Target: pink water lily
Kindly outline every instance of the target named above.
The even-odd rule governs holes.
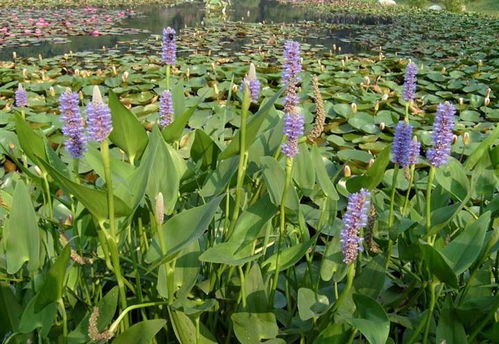
[[[93,30],[91,33],[92,36],[97,37],[101,35],[101,33],[97,30]]]

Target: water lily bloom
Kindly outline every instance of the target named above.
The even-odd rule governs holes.
[[[415,97],[416,87],[416,80],[417,82],[416,75],[418,70],[417,65],[411,62],[407,65],[404,80],[402,95],[404,101],[408,102],[413,101]]]
[[[94,86],[93,93],[93,97],[92,101],[88,104],[86,109],[87,115],[87,126],[89,138],[100,143],[104,141],[109,135],[112,130],[112,121],[110,109],[108,105],[103,102],[101,94],[98,86]]]
[[[282,146],[282,153],[288,157],[293,158],[299,152],[298,147],[298,142],[299,138],[303,135],[304,131],[304,118],[302,114],[301,115],[296,107],[291,113],[285,114],[284,119],[284,134],[286,137],[286,142]]]
[[[86,136],[84,130],[83,121],[78,104],[79,102],[79,95],[75,92],[70,92],[69,90],[60,95],[60,104],[61,120],[63,123],[62,132],[67,138],[65,142],[65,146],[67,150],[73,158],[82,158],[87,149],[86,144]]]
[[[434,146],[427,151],[427,158],[432,166],[438,167],[446,163],[450,154],[453,139],[454,115],[456,111],[454,105],[447,102],[438,105],[435,120],[433,126],[433,130],[432,137]]]
[[[173,120],[174,109],[173,108],[172,93],[168,90],[164,90],[166,91],[163,91],[160,97],[160,106],[159,110],[160,114],[160,126],[163,127],[167,126],[171,124]]]
[[[18,89],[15,92],[15,105],[18,107],[24,107],[28,106],[28,102],[27,93],[23,87],[21,83],[18,85]]]
[[[93,30],[91,33],[91,34],[93,37],[97,37],[101,35],[101,33],[97,30]]]
[[[394,138],[392,146],[392,162],[396,163],[402,167],[405,167],[409,165],[409,160],[411,147],[412,135],[413,130],[412,126],[404,121],[400,121],[396,126]]]
[[[300,44],[295,41],[286,41],[284,47],[284,65],[282,75],[282,80],[284,84],[294,81],[299,81],[299,74],[302,70],[301,60],[300,53]]]
[[[172,28],[168,27],[163,30],[162,61],[169,65],[174,65],[176,62],[176,48],[175,39],[176,31]]]
[[[244,85],[247,84],[250,92],[251,101],[254,103],[257,103],[259,98],[260,91],[261,85],[256,75],[256,69],[253,63],[251,63],[249,69],[248,73],[241,84],[240,89],[241,92],[244,92]]]
[[[340,235],[341,239],[340,239],[343,255],[343,259],[344,263],[349,264],[353,263],[357,258],[359,251],[362,251],[362,246],[360,245],[363,239],[360,236],[360,230],[367,225],[368,219],[368,211],[370,207],[370,194],[366,189],[361,189],[358,193],[350,194],[348,201],[347,209],[343,217],[343,226]]]

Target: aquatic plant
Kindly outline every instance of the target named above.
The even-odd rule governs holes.
[[[68,90],[60,95],[60,104],[61,120],[63,123],[62,132],[66,137],[65,145],[67,150],[73,158],[77,159],[82,158],[87,149],[86,144],[86,135],[83,123],[83,119],[80,112],[79,105],[79,97],[77,93]]]
[[[360,191],[349,196],[348,201],[347,210],[343,217],[343,226],[341,232],[341,237],[340,241],[342,246],[343,258],[343,262],[346,264],[353,264],[357,258],[358,252],[363,250],[361,244],[363,239],[360,236],[360,230],[367,225],[368,217],[368,211],[370,207],[370,194],[366,189],[361,189]]]
[[[87,128],[90,140],[96,141],[100,143],[104,141],[109,135],[112,130],[112,126],[111,113],[108,105],[103,102],[101,94],[98,86],[94,86],[93,90],[93,94],[92,101],[89,102],[86,108],[87,118]]]
[[[438,167],[446,163],[449,157],[451,150],[451,146],[453,139],[454,118],[455,110],[456,112],[454,105],[447,102],[438,105],[433,127],[432,137],[433,145],[427,152],[427,156],[428,160],[433,167]]]

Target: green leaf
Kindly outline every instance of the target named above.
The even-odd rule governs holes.
[[[317,338],[312,344],[342,344],[347,343],[351,335],[351,329],[349,325],[343,322],[344,323],[334,323],[330,324],[327,328],[322,331]]]
[[[467,159],[464,164],[464,167],[469,170],[472,170],[474,166],[478,163],[483,155],[494,143],[499,137],[499,126],[495,126],[497,127],[484,139]]]
[[[35,304],[35,312],[38,312],[46,306],[61,299],[63,292],[64,283],[66,272],[67,264],[70,256],[71,250],[69,245],[66,245],[63,250],[49,270],[43,284],[40,289]]]
[[[197,129],[195,132],[195,138],[192,144],[191,149],[191,156],[194,161],[202,160],[202,165],[201,169],[204,170],[207,168],[214,169],[216,165],[217,159],[220,149],[212,138],[206,134],[203,130]]]
[[[284,249],[280,252],[279,261],[279,271],[283,271],[294,265],[296,263],[303,257],[309,248],[310,248],[317,238],[319,233],[316,233],[313,237],[306,241]],[[268,265],[268,272],[273,272],[276,268],[277,253],[276,253],[263,262],[262,266]]]
[[[21,333],[29,333],[40,327],[40,333],[43,338],[48,334],[54,322],[56,315],[57,311],[57,307],[56,303],[52,303],[48,305],[39,312],[35,312],[35,302],[39,295],[35,295],[28,303],[25,308],[20,320],[19,325],[18,331]]]
[[[15,295],[11,287],[7,284],[3,282],[0,282],[0,337],[4,337],[8,333],[16,332],[23,309],[16,299]]]
[[[264,339],[270,339],[275,338],[278,334],[278,328],[275,316],[273,313],[250,313],[243,312],[239,313],[233,313],[231,317],[233,322],[234,332],[241,344],[252,344],[259,343]]]
[[[119,290],[118,286],[114,286],[98,303],[97,306],[99,309],[99,317],[97,323],[97,329],[100,331],[104,331],[112,321],[115,314],[118,302]],[[89,311],[73,331],[68,334],[68,344],[82,344],[87,343],[91,340],[88,336],[88,332],[90,313]]]
[[[32,161],[37,162],[39,157],[43,159],[46,157],[44,146],[45,147],[43,138],[36,134],[26,121],[19,116],[16,116],[16,133],[21,147],[25,153]]]
[[[330,281],[335,273],[342,274],[346,273],[346,265],[343,261],[343,255],[340,243],[340,235],[335,235],[332,240],[328,243],[321,266],[320,271],[321,278],[325,281]]]
[[[467,224],[463,231],[453,240],[448,245],[442,249],[442,253],[447,259],[457,276],[462,273],[472,265],[479,255],[483,246],[486,232],[489,226],[491,218],[491,212],[489,211],[480,216],[476,221],[471,224]]]
[[[224,264],[234,266],[241,265],[256,259],[260,257],[260,255],[252,255],[252,245],[249,244],[241,248],[241,244],[236,242],[225,242],[216,245],[205,250],[201,255],[198,260],[211,263]]]
[[[445,308],[440,312],[440,316],[436,331],[436,343],[457,344],[466,344],[468,343],[466,334],[463,326],[459,319],[450,308]]]
[[[28,263],[28,271],[36,271],[40,265],[39,256],[40,258],[40,234],[37,219],[28,189],[22,180],[19,180],[16,185],[13,196],[12,205],[8,221],[5,228],[4,237],[7,268],[7,274],[15,274],[27,260]]]
[[[374,299],[378,297],[383,287],[385,280],[385,266],[386,260],[383,255],[378,255],[373,258],[362,270],[355,279],[354,282],[355,291],[360,294],[368,296]]]
[[[195,335],[196,331],[196,327],[192,321],[185,313],[175,310],[170,313],[170,316],[174,331],[179,343],[184,344],[213,344],[217,342],[211,333],[207,330],[201,322],[200,324],[200,337],[198,342]]]
[[[382,306],[375,300],[367,296],[359,294],[354,294],[353,299],[356,306],[356,318],[351,318],[345,319],[348,323],[359,330],[366,338],[370,344],[385,344],[389,334],[390,326],[390,321]]]
[[[377,156],[374,162],[368,170],[367,170],[365,175],[361,176],[355,176],[348,179],[346,184],[348,191],[352,193],[357,192],[362,188],[365,188],[371,191],[375,189],[383,179],[385,171],[389,164],[390,160],[391,145],[387,145]]]
[[[246,289],[248,312],[253,313],[263,313],[269,311],[268,306],[268,300],[267,291],[259,265],[255,263],[251,268],[245,279],[245,283]]]
[[[188,245],[193,241],[198,239],[209,226],[223,197],[218,197],[206,204],[201,206],[185,210],[170,218],[162,227],[163,237],[167,238],[166,243],[167,255],[162,254],[159,245],[159,238],[157,234],[154,237],[153,242],[146,255],[146,262],[151,263],[162,257],[161,261],[156,263],[155,266],[169,259],[175,254]]]
[[[265,119],[267,114],[276,101],[280,96],[283,92],[285,88],[283,87],[274,94],[271,99],[266,102],[260,108],[254,115],[250,116],[250,119],[247,124],[246,131],[246,147],[250,147],[251,144],[259,134],[260,128]],[[240,152],[240,141],[239,137],[240,135],[240,131],[237,131],[232,139],[230,143],[224,151],[219,155],[219,159],[223,160],[232,157]]]
[[[147,145],[148,139],[146,131],[141,123],[132,112],[121,103],[115,93],[110,90],[108,95],[113,125],[113,129],[109,137],[111,141],[127,153],[131,162],[135,161],[142,153]]]
[[[263,175],[270,197],[272,201],[275,205],[280,205],[285,182],[285,171],[281,167],[277,161],[272,157],[267,156],[260,159],[263,170]],[[286,207],[292,210],[297,210],[299,201],[295,188],[291,184],[288,189],[287,196],[285,202]]]
[[[59,184],[66,189],[80,201],[99,221],[107,220],[108,216],[107,192],[87,187],[83,185],[75,183],[64,176],[54,169],[46,162],[40,159],[39,162],[51,177]],[[120,199],[114,196],[115,210],[115,216],[126,216],[131,213],[131,209]]]
[[[313,165],[312,165],[315,171],[317,177],[318,183],[321,189],[328,198],[332,200],[339,200],[339,197],[335,188],[328,174],[322,157],[320,154],[318,147],[315,144],[312,148],[311,153],[312,157]]]
[[[306,288],[300,288],[298,291],[298,295],[297,300],[299,315],[300,319],[304,321],[311,319],[315,317],[318,317],[328,310],[329,306],[329,300],[325,295],[317,294],[317,296],[313,290]]]
[[[126,330],[117,337],[111,342],[114,344],[149,344],[157,333],[161,330],[162,327],[166,324],[166,320],[160,319],[155,319],[153,320],[146,320],[138,323],[132,326]]]
[[[465,199],[470,191],[470,184],[467,176],[461,164],[454,158],[450,157],[448,163],[444,167],[437,169],[436,177],[436,181],[446,190],[458,200],[461,201]]]
[[[315,169],[310,167],[315,166],[313,165],[312,156],[306,144],[301,144],[299,148],[299,153],[295,156],[294,161],[293,174],[293,178],[297,185],[303,190],[310,190],[313,188],[315,181]]]
[[[442,282],[447,283],[450,287],[457,288],[458,286],[457,277],[451,268],[449,264],[442,255],[441,253],[431,246],[427,244],[423,244],[419,247],[421,247],[423,253],[423,257],[431,273],[435,276]]]
[[[274,215],[277,208],[270,200],[269,196],[265,195],[247,209],[241,213],[237,220],[233,233],[230,238],[230,241],[242,244],[245,243],[252,242]]]
[[[204,198],[215,196],[219,194],[225,190],[227,185],[237,170],[238,166],[239,157],[237,156],[232,157],[232,158],[221,161],[218,165],[215,171],[213,171],[207,179],[205,184],[199,192]]]

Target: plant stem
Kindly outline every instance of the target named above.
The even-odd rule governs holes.
[[[170,80],[171,66],[168,64],[167,63],[166,70],[166,89],[169,90],[170,90]]]
[[[114,209],[114,198],[112,182],[111,166],[110,162],[109,145],[106,138],[101,144],[101,151],[104,168],[105,179],[107,190],[108,211],[109,225],[110,228],[107,242],[109,247],[110,254],[114,272],[115,273],[120,293],[120,302],[123,309],[127,307],[126,293],[124,280],[121,272],[121,268],[119,258],[119,252],[118,248],[119,240],[117,233]]]
[[[63,343],[66,343],[66,339],[68,334],[67,317],[66,311],[65,309],[64,302],[61,297],[58,301],[59,305],[61,309],[60,309],[63,321],[63,336],[64,340]]]
[[[350,291],[353,284],[353,280],[355,275],[355,263],[350,263],[348,267],[347,274],[347,280],[345,288],[342,291],[339,297],[332,308],[333,313],[334,312],[339,309],[339,308],[344,301]]]
[[[150,303],[138,304],[129,306],[124,309],[118,317],[112,324],[109,328],[109,332],[113,333],[115,332],[121,320],[123,320],[127,314],[129,312],[135,309],[143,308],[147,307],[158,306],[167,304],[167,302],[148,302]]]
[[[395,198],[397,179],[399,171],[399,164],[395,164],[392,182],[392,186],[390,200],[390,205],[388,223],[388,241],[387,256],[386,265],[384,266],[388,267],[390,262],[392,250],[393,242],[391,238],[391,232],[394,220],[394,208]]]
[[[270,304],[273,308],[275,293],[277,289],[279,273],[279,264],[280,254],[282,247],[282,241],[285,230],[285,203],[287,195],[288,190],[291,183],[292,175],[293,159],[288,157],[286,160],[286,174],[284,187],[281,200],[280,209],[280,215],[279,236],[277,250],[276,263],[274,276],[272,285],[272,289],[270,295]]]
[[[240,281],[241,285],[240,292],[240,298],[241,296],[243,310],[246,309],[246,294],[245,279],[245,275],[241,265],[239,265],[238,268],[240,276]]]
[[[405,122],[409,123],[409,110],[410,102],[406,102],[405,107],[405,119],[404,117]]]
[[[74,176],[74,179],[77,184],[80,184],[79,175],[79,159],[74,158],[72,161],[72,168]]]
[[[410,194],[414,180],[415,169],[415,165],[411,165],[410,170],[410,176],[408,189],[406,195],[403,206],[402,213],[405,217],[407,214],[407,209],[409,201]]]
[[[48,181],[48,177],[47,173],[43,172],[42,177],[43,175],[44,186],[47,197],[48,213],[49,211],[48,217],[51,218],[52,218],[54,213],[53,208],[52,199],[50,191],[50,187]]]
[[[423,338],[423,344],[427,344],[428,340],[428,336],[431,323],[432,316],[436,300],[435,293],[435,289],[438,284],[438,282],[433,281],[430,286],[430,303],[428,312],[426,322],[425,330]]]
[[[237,176],[236,193],[235,203],[230,226],[227,234],[226,238],[230,237],[235,227],[236,222],[239,215],[241,201],[242,197],[247,157],[246,136],[246,125],[250,103],[250,92],[247,84],[245,84],[243,99],[241,110],[241,119],[239,140],[240,150],[240,154],[238,170]]]
[[[431,196],[433,180],[434,179],[436,170],[434,166],[432,165],[429,172],[428,177],[426,195],[426,232],[428,237],[431,229]],[[430,241],[430,245],[434,243]]]

